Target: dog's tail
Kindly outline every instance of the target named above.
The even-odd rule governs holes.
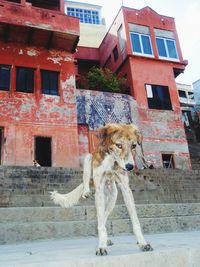
[[[83,193],[83,183],[82,183],[72,191],[66,194],[61,194],[56,191],[50,192],[51,196],[50,196],[53,201],[55,204],[59,204],[61,207],[68,208],[73,206],[77,204],[79,201]]]

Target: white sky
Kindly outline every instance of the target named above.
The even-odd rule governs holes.
[[[189,63],[185,70],[184,74],[179,75],[176,81],[183,83],[190,84],[199,79],[200,79],[200,0],[134,0],[80,0],[73,0],[76,2],[82,2],[100,5],[103,7],[102,11],[102,15],[106,20],[107,27],[109,27],[113,20],[117,14],[123,2],[124,6],[126,6],[138,9],[148,5],[158,13],[162,15],[166,15],[175,18],[175,21],[178,33],[184,60],[187,59]]]

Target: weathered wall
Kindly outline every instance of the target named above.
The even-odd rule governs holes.
[[[173,154],[174,158],[175,168],[186,169],[190,168],[190,161],[187,142],[185,138],[185,132],[180,117],[180,108],[176,106],[174,111],[168,111],[150,110],[147,106],[138,104],[133,97],[126,95],[85,90],[77,90],[77,106],[78,112],[79,136],[80,143],[79,147],[80,151],[81,163],[84,155],[89,151],[94,149],[97,141],[95,135],[98,128],[107,123],[135,123],[140,129],[143,136],[143,146],[145,155],[148,161],[156,167],[162,167],[162,153]],[[144,86],[138,86],[138,90],[140,90],[140,97]],[[139,79],[143,85],[141,77]],[[174,98],[174,106],[176,102]]]
[[[73,167],[78,166],[78,144],[77,121],[76,105],[75,86],[75,71],[74,60],[71,54],[63,51],[49,50],[33,47],[26,47],[21,45],[11,44],[7,45],[0,43],[0,63],[11,65],[11,86],[10,91],[0,91],[0,127],[4,127],[4,139],[2,161],[3,165],[31,165],[34,158],[34,136],[43,136],[52,137],[52,162],[53,166],[64,166]],[[16,92],[15,79],[16,81],[15,66],[30,67],[35,69],[35,84],[34,93],[26,93]],[[57,71],[60,73],[59,96],[47,95],[41,94],[41,86],[40,69]]]
[[[171,64],[166,61],[164,65],[162,62],[151,62],[145,58],[131,58],[130,60],[131,72],[133,79],[134,94],[138,105],[138,110],[141,129],[144,137],[144,147],[147,157],[151,160],[154,165],[159,166],[161,162],[161,154],[166,153],[173,154],[174,156],[175,167],[185,169],[190,168],[190,158],[183,123],[181,119],[181,112],[177,90],[171,67]],[[167,110],[149,109],[146,94],[145,84],[156,84],[168,86],[172,105],[172,110]]]

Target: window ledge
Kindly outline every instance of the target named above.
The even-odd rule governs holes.
[[[180,62],[180,60],[178,59],[166,57],[160,57],[159,55],[158,59],[169,61],[178,62]]]
[[[150,58],[155,58],[155,56],[153,55],[146,54],[133,52],[134,57],[135,56],[138,56]]]

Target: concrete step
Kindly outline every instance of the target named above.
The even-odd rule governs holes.
[[[67,237],[93,236],[97,234],[97,229],[96,214],[94,206],[78,206],[67,210],[58,207],[26,208],[5,208],[0,209],[0,244],[13,243],[30,240]],[[142,205],[137,205],[137,209],[141,224],[144,233],[158,233],[178,231],[189,230],[200,230],[200,204],[196,203],[187,204],[176,204]],[[117,205],[108,220],[107,227],[109,235],[115,235],[127,233],[132,233],[132,227],[125,205]]]
[[[62,193],[66,193],[72,190],[82,182],[82,171],[62,168],[51,168],[43,167],[39,168],[27,167],[20,167],[0,166],[0,184],[2,185],[0,189],[0,207],[46,206],[52,206],[52,202],[49,200],[48,191],[56,190]],[[134,194],[135,200],[137,204],[148,203],[157,203],[196,202],[200,202],[200,170],[189,171],[162,169],[155,169],[151,170],[144,170],[140,172],[140,175],[130,175],[130,186]],[[122,199],[119,193],[119,203],[122,203]]]
[[[143,188],[139,189],[132,189],[135,200],[136,204],[146,204],[171,203],[200,202],[200,188],[196,187],[188,186],[188,188],[175,189],[170,187],[166,188],[152,189]],[[0,195],[1,201],[1,207],[49,207],[54,206],[53,202],[50,199],[49,194],[45,193],[46,194],[6,194],[4,193]],[[94,205],[94,199],[90,199],[86,200],[81,199],[79,205]],[[118,203],[120,204],[124,203],[122,195],[119,189],[117,204]],[[59,191],[60,192],[63,190]],[[66,193],[67,189],[65,192]]]
[[[95,251],[97,242],[97,238],[93,237],[88,238],[64,239],[30,242],[23,244],[6,245],[1,247],[0,254],[1,266],[5,267],[9,267],[13,266],[18,267],[46,267],[44,266],[55,267],[61,266],[64,267],[86,267],[90,266],[101,267],[108,267],[112,266],[119,267],[184,267],[199,267],[200,257],[200,232],[196,231],[197,232],[190,232],[174,233],[147,235],[146,239],[153,245],[154,251],[146,253],[140,251],[136,243],[136,239],[129,235],[117,236],[112,238],[114,245],[108,248],[108,257],[99,257],[95,255]]]
[[[0,223],[10,223],[17,222],[21,223],[36,222],[43,222],[47,221],[56,222],[62,221],[87,220],[96,220],[96,211],[94,205],[84,205],[82,206],[75,206],[71,208],[67,209],[58,207],[33,207],[11,208],[0,208]],[[136,205],[137,212],[140,218],[152,218],[178,216],[183,216],[200,215],[200,203],[194,203],[176,204],[160,204]],[[110,214],[110,219],[124,219],[129,218],[126,206],[117,204],[115,207],[111,215]]]

